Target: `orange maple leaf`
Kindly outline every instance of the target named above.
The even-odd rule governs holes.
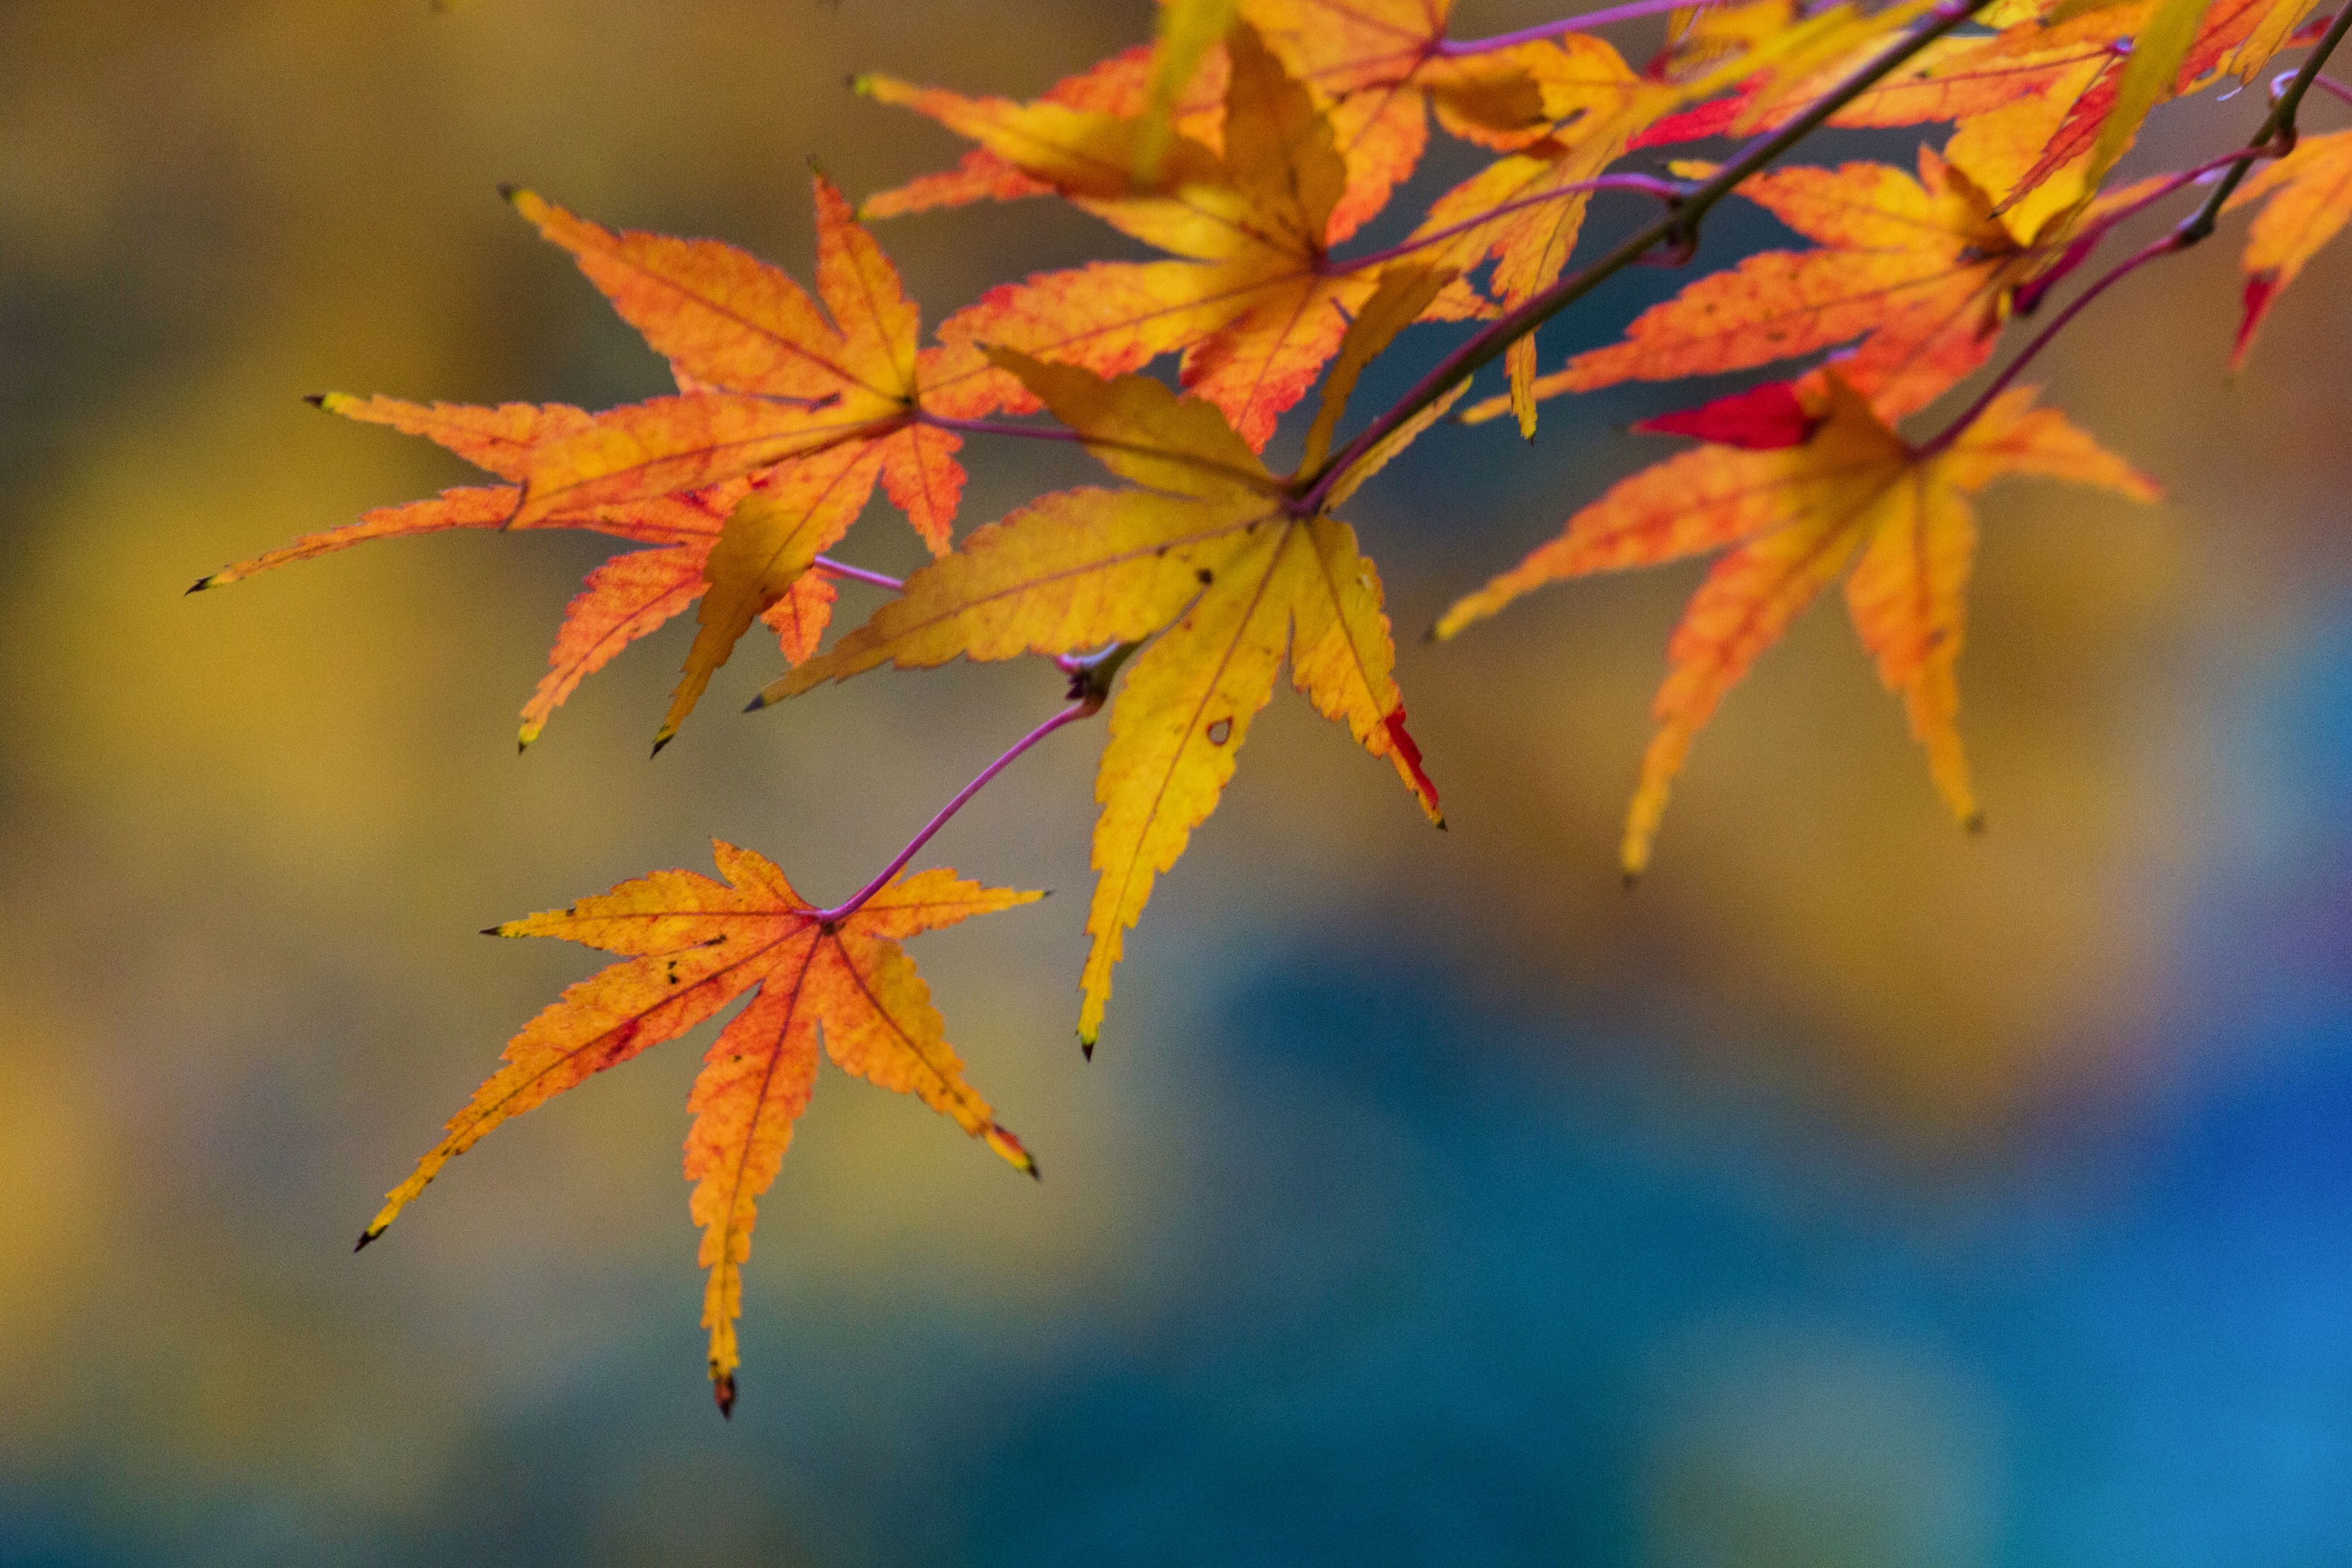
[[[2230,75],[2249,82],[2281,47],[2314,40],[2295,29],[2316,0],[2217,0],[2190,19],[2194,31],[2180,35],[2168,81],[2159,64],[2142,64],[2142,74],[2156,73],[2122,121],[2115,115],[2129,62],[2148,53],[2140,45],[2157,10],[2152,0],[2123,0],[2119,5],[2066,8],[2057,21],[2034,15],[2013,20],[1994,37],[1942,38],[1830,117],[1832,126],[1887,128],[1933,121],[1961,121],[1963,135],[1944,150],[1951,161],[1966,164],[2000,208],[2023,200],[2069,168],[2080,176],[2032,211],[2036,221],[2080,198],[2131,142],[2147,108]],[[1778,130],[1838,86],[1842,73],[1833,68],[1781,92],[1775,105],[1763,104],[1764,78],[1744,85],[1741,91],[1667,119],[1636,140],[1634,146],[1662,145],[1742,129]],[[1967,155],[1969,142],[2006,142],[2006,156]],[[1999,114],[2000,121],[1969,132],[1967,123]],[[2100,159],[2093,154],[2104,135],[2109,143]]]
[[[1916,178],[1891,165],[1860,162],[1833,169],[1798,167],[1759,174],[1738,191],[1821,246],[1805,251],[1763,251],[1699,280],[1633,320],[1621,342],[1580,354],[1530,387],[1536,398],[1596,389],[1631,379],[1664,380],[1748,368],[1864,338],[1839,371],[1890,419],[1918,410],[1986,361],[2018,290],[2060,262],[2076,233],[2108,211],[2104,203],[2033,235],[2021,235],[1966,172],[1923,146]],[[1512,405],[1499,395],[1465,411],[1465,423],[1494,418]]]
[[[1442,195],[1411,238],[1433,247],[1428,258],[1466,272],[1488,258],[1495,262],[1487,288],[1507,310],[1556,282],[1575,247],[1589,202],[1586,186],[1625,153],[1636,138],[1671,110],[1745,78],[1759,85],[1759,106],[1769,106],[1771,84],[1847,62],[1924,10],[1924,0],[1906,0],[1868,17],[1843,5],[1797,21],[1783,0],[1761,0],[1760,4],[1704,12],[1654,70],[1635,72],[1606,41],[1581,33],[1520,51],[1524,66],[1540,85],[1550,130]],[[1523,435],[1532,436],[1536,423],[1536,336],[1530,332],[1511,342],[1504,357],[1510,401]]]
[[[626,957],[571,987],[508,1044],[501,1067],[447,1124],[446,1135],[388,1197],[359,1240],[373,1242],[445,1166],[496,1127],[598,1073],[694,1027],[741,995],[757,993],[717,1037],[688,1100],[696,1119],[686,1143],[685,1175],[696,1184],[689,1210],[703,1232],[699,1263],[709,1271],[702,1322],[710,1333],[709,1373],[721,1412],[731,1411],[740,1357],[735,1332],[758,1198],[772,1182],[814,1085],[820,1043],[841,1068],[891,1090],[913,1094],[1033,1177],[1035,1163],[968,1083],[925,986],[899,939],[1040,899],[1041,893],[984,889],[940,868],[892,881],[853,912],[835,918],[809,905],[763,856],[714,840],[720,881],[684,869],[657,872],[570,905],[490,928],[489,935],[560,937]]]
[[[603,229],[521,190],[509,193],[515,206],[567,250],[649,344],[670,359],[684,393],[595,415],[564,405],[473,406],[329,395],[314,400],[331,413],[425,437],[511,483],[383,510],[217,573],[195,584],[204,589],[366,540],[459,528],[584,528],[667,547],[608,563],[571,605],[546,678],[525,713],[520,741],[527,747],[582,677],[702,596],[701,626],[655,747],[667,743],[752,619],[769,618],[792,660],[812,650],[830,614],[832,586],[809,569],[860,515],[878,480],[937,555],[946,550],[964,480],[956,433],[923,420],[926,381],[943,352],[919,350],[919,320],[890,263],[826,179],[815,177],[820,308],[788,274],[728,244]]]
[[[1015,378],[987,366],[982,345],[1007,347],[1108,375],[1136,369],[1161,353],[1181,352],[1183,385],[1220,407],[1254,449],[1270,437],[1278,416],[1303,396],[1344,337],[1349,316],[1380,285],[1376,273],[1329,260],[1330,221],[1349,184],[1328,118],[1245,24],[1230,33],[1223,54],[1231,62],[1219,150],[1176,133],[1146,174],[1140,168],[1141,122],[1052,103],[971,98],[878,77],[862,79],[863,91],[930,115],[1123,232],[1184,259],[1097,263],[1003,286],[943,321],[938,332],[949,353],[961,350],[976,382],[957,391],[967,402],[1030,410],[1037,404]]]
[[[1086,371],[999,351],[999,356],[1115,472],[1140,489],[1058,491],[972,533],[957,552],[926,567],[866,625],[765,691],[766,703],[884,665],[925,668],[961,656],[979,661],[1074,652],[1155,638],[1127,668],[1097,778],[1093,863],[1099,876],[1087,926],[1091,939],[1078,1035],[1092,1050],[1127,932],[1139,920],[1157,876],[1171,868],[1222,795],[1255,714],[1268,702],[1286,657],[1294,686],[1374,756],[1388,758],[1433,821],[1442,821],[1393,679],[1394,650],[1379,578],[1348,524],[1320,511],[1306,514],[1215,408],[1141,375],[1107,381]],[[1445,275],[1425,272],[1385,286],[1362,312],[1307,447],[1307,470],[1321,463],[1343,400],[1362,365],[1433,298]],[[1331,489],[1334,505],[1396,447],[1378,449]]]
[[[1003,201],[1055,195],[1055,185],[1024,173],[1017,163],[984,145],[969,149],[953,170],[922,175],[862,200],[857,216],[868,219],[962,205],[983,200]],[[1148,105],[1154,49],[1145,44],[1125,50],[1056,83],[1035,101],[1122,120],[1137,119]],[[1227,74],[1225,56],[1221,47],[1212,51],[1173,107],[1172,124],[1178,132],[1213,150],[1220,150]],[[860,90],[868,90],[887,79],[861,78]]]
[[[1989,50],[1990,40],[1979,37],[1942,37],[1834,112],[1826,123],[1842,128],[1891,128],[1968,120],[1994,112],[2021,100],[2045,95],[2070,78],[2084,87],[2114,59],[2111,37],[2079,38],[1997,53]],[[1734,92],[1662,120],[1633,140],[1633,148],[1647,148],[1750,131],[1776,131],[1808,110],[1842,83],[1845,73],[1842,64],[1782,89],[1769,106],[1762,101],[1774,79],[1761,75],[1748,79]]]
[[[1384,208],[1391,193],[1412,176],[1426,146],[1430,115],[1454,137],[1499,152],[1517,147],[1545,133],[1555,118],[1532,67],[1549,58],[1552,45],[1534,45],[1457,57],[1443,53],[1454,0],[1243,0],[1241,10],[1293,73],[1329,99],[1335,141],[1350,171],[1348,190],[1333,214],[1331,240],[1336,244]]]
[[[2157,105],[2191,93],[2230,73],[2248,80],[2287,39],[2313,0],[2125,0],[2119,4],[2082,10],[2053,22],[2025,21],[1979,45],[1972,61],[1983,66],[2069,51],[2085,45],[2105,48],[2105,59],[2089,74],[2065,78],[2049,100],[2050,117],[2032,130],[2036,153],[2004,200],[2016,200],[2067,169],[2076,170],[2075,186],[2063,194],[2069,201],[2095,189],[2133,142],[2148,112]]]
[[[2242,265],[2246,276],[2243,315],[2230,361],[2232,373],[2241,368],[2272,305],[2311,258],[2352,218],[2352,131],[2301,138],[2291,153],[2260,170],[2233,194],[2223,210],[2231,210],[2268,197],[2269,203],[2252,222]]]
[[[1932,779],[1957,816],[1973,826],[1979,815],[1957,727],[1956,666],[1965,637],[1965,591],[1975,554],[1976,527],[1967,497],[2003,474],[2033,474],[2104,487],[2138,500],[2155,500],[2159,489],[2051,409],[2033,408],[2033,388],[2009,389],[1939,450],[1914,451],[1832,371],[1819,381],[1821,401],[1805,412],[1819,424],[1803,444],[1765,451],[1709,444],[1626,479],[1570,519],[1563,534],[1448,610],[1434,633],[1447,638],[1537,587],[1570,578],[1727,549],[1691,602],[1669,645],[1670,672],[1653,706],[1657,729],[1644,756],[1621,854],[1629,879],[1644,869],[1671,785],[1696,733],[1726,693],[1820,591],[1844,576],[1849,611],[1887,689],[1902,693],[1913,733],[1927,751]]]
[[[1454,60],[1439,54],[1453,0],[1244,0],[1239,10],[1292,76],[1308,87],[1331,123],[1334,144],[1348,170],[1346,187],[1327,222],[1326,244],[1338,245],[1384,208],[1393,189],[1411,177],[1425,147],[1430,110],[1454,134],[1488,147],[1506,147],[1541,132],[1540,91],[1507,50]],[[1053,194],[1056,189],[985,144],[969,151],[954,170],[919,177],[860,203],[861,216],[878,217],[986,200],[1003,200]],[[1055,84],[1036,101],[1129,121],[1143,116],[1149,105],[1156,50],[1139,45]],[[1207,50],[1174,102],[1169,121],[1175,132],[1221,155],[1231,61],[1221,41]],[[872,78],[867,88],[883,97],[887,79]],[[927,113],[931,100],[904,100]]]

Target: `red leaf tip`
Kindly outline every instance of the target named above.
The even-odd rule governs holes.
[[[1807,413],[1790,382],[1773,382],[1697,406],[1635,422],[1632,427],[1636,432],[1688,436],[1711,443],[1754,450],[1778,449],[1803,445],[1820,421]]]
[[[2233,343],[2228,368],[2232,376],[2241,370],[2278,289],[2277,270],[2271,269],[2253,273],[2247,278],[2243,291],[2243,315]]]
[[[731,1420],[731,1413],[737,1392],[735,1377],[730,1373],[721,1373],[713,1377],[713,1391],[715,1401],[723,1418]]]
[[[1383,725],[1390,738],[1393,754],[1409,774],[1412,786],[1421,796],[1431,817],[1442,827],[1444,822],[1438,807],[1438,792],[1423,768],[1421,751],[1406,728],[1405,708],[1401,703],[1383,717]]]

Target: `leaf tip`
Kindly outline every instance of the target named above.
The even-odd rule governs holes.
[[[497,192],[501,200],[510,205],[516,205],[520,198],[529,194],[525,187],[517,183],[509,182],[502,182],[496,186]]]
[[[712,1380],[714,1399],[723,1419],[731,1420],[731,1411],[736,1399],[737,1389],[735,1376],[731,1373],[716,1373]]]
[[[325,409],[332,394],[321,393],[305,395],[302,400],[315,408]]]
[[[875,96],[874,79],[870,73],[852,73],[845,79],[845,84],[851,91],[858,96],[871,98]]]
[[[1034,1180],[1041,1179],[1037,1163],[1015,1134],[999,1124],[992,1122],[983,1136],[992,1150]]]
[[[755,696],[742,710],[747,713],[759,711],[770,704],[767,695],[763,692]]]
[[[213,585],[216,578],[223,574],[216,574],[199,578],[184,591],[184,595],[192,595],[205,590]]]
[[[1444,816],[1440,815],[1433,819],[1435,827],[1442,832],[1450,831],[1447,820]]]
[[[1981,837],[1986,833],[1987,825],[1984,813],[1980,809],[1970,812],[1962,821],[1961,825],[1964,832],[1972,837]]]
[[[666,726],[656,736],[652,745],[650,755],[656,758],[674,738],[677,731],[674,727]]]
[[[1094,1036],[1081,1030],[1078,1037],[1084,1059],[1090,1063],[1095,1051],[1096,1040]]]
[[[364,1249],[383,1234],[383,1226],[371,1226],[361,1234],[352,1250],[356,1253]]]
[[[1643,873],[1639,868],[1627,868],[1621,872],[1621,886],[1624,891],[1630,892],[1635,889],[1642,879]]]

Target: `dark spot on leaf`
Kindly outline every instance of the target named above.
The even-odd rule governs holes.
[[[1196,580],[1202,585],[1208,585],[1213,583],[1213,572],[1206,567],[1196,570]]]
[[[821,923],[820,930],[823,934],[829,936],[836,934],[839,928],[839,922],[835,921],[827,921]]]
[[[1231,719],[1221,719],[1209,725],[1206,732],[1207,738],[1213,745],[1223,746],[1229,740],[1233,725]]]

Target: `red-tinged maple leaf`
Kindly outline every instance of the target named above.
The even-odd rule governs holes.
[[[2074,94],[2114,60],[2111,37],[2074,39],[2031,50],[1989,53],[1987,39],[1980,37],[1942,37],[1928,45],[1902,68],[1873,85],[1832,114],[1827,124],[1843,128],[1890,128],[1967,120],[1993,112],[2021,100],[2046,95],[2066,81],[2075,81]],[[1769,106],[1762,100],[1773,79],[1762,76],[1748,79],[1737,91],[1661,120],[1631,142],[1635,150],[1752,131],[1775,131],[1809,110],[1845,79],[1843,64],[1784,89]]]
[[[1405,726],[1378,574],[1346,523],[1321,512],[1304,513],[1216,409],[1140,375],[1107,381],[1083,370],[1000,352],[999,357],[1133,489],[1085,489],[1051,494],[971,534],[956,552],[924,568],[870,621],[761,694],[770,702],[887,664],[904,668],[1080,651],[1154,638],[1127,667],[1097,777],[1093,863],[1099,876],[1090,911],[1079,1037],[1092,1049],[1127,932],[1138,921],[1157,876],[1171,868],[1229,782],[1254,716],[1269,700],[1286,656],[1294,686],[1373,755],[1389,759],[1433,820],[1443,819]],[[1333,400],[1344,399],[1361,364],[1433,298],[1443,273],[1391,283],[1368,305],[1334,375]],[[1337,412],[1310,431],[1309,463],[1321,463]]]
[[[923,420],[926,378],[945,352],[919,350],[919,321],[893,267],[829,182],[815,178],[820,306],[789,275],[725,243],[603,229],[520,190],[509,198],[550,238],[572,252],[585,273],[674,367],[684,395],[597,415],[564,405],[474,406],[330,395],[314,400],[330,412],[423,436],[512,483],[383,510],[218,573],[196,584],[203,588],[370,539],[456,528],[585,527],[666,548],[614,559],[572,604],[541,687],[525,710],[520,740],[527,747],[580,679],[705,595],[700,628],[655,749],[667,742],[753,619],[768,618],[791,659],[812,650],[829,616],[834,590],[810,566],[858,518],[878,480],[936,554],[946,551],[964,480],[956,433]],[[791,432],[737,449],[709,443],[740,415],[753,428]]]
[[[2177,11],[2169,68],[2150,52],[2155,0],[2127,0],[2099,7],[2059,7],[2059,19],[2021,16],[1993,37],[1944,38],[1831,116],[1832,126],[1885,128],[1936,121],[1961,121],[1963,133],[1944,150],[1954,162],[1965,164],[2003,210],[2028,198],[2071,167],[2074,177],[2033,208],[2023,232],[2082,197],[2130,143],[2147,109],[2230,74],[2249,81],[2281,47],[2314,39],[2295,31],[2316,0],[2182,0],[2190,31],[2182,34]],[[1636,140],[1635,146],[1660,145],[1747,129],[1778,130],[1841,83],[1842,72],[1830,69],[1782,92],[1776,106],[1761,103],[1762,81],[1663,121]],[[2137,59],[2142,79],[2122,116],[2115,113],[2130,64]]]
[[[1906,0],[1868,17],[1843,5],[1802,20],[1791,20],[1779,0],[1702,18],[1689,41],[1712,63],[1696,71],[1676,68],[1672,56],[1657,72],[1635,72],[1605,40],[1580,34],[1521,52],[1522,64],[1540,86],[1552,130],[1441,195],[1412,238],[1431,247],[1425,258],[1466,272],[1489,258],[1495,262],[1488,288],[1505,308],[1515,306],[1555,282],[1574,248],[1590,199],[1583,187],[1622,155],[1634,138],[1675,108],[1747,78],[1768,83],[1853,57],[1924,10],[1924,0]],[[1512,342],[1504,357],[1513,408],[1524,435],[1532,435],[1536,420],[1536,344],[1531,333]]]
[[[2010,389],[1940,450],[1914,451],[1833,372],[1819,381],[1821,401],[1805,412],[1819,423],[1803,444],[1765,450],[1705,446],[1629,478],[1570,519],[1562,535],[1450,609],[1434,630],[1446,638],[1546,583],[1724,550],[1669,642],[1670,672],[1653,706],[1657,729],[1644,756],[1621,854],[1629,879],[1644,869],[1669,791],[1694,737],[1728,689],[1819,592],[1843,577],[1851,616],[1888,690],[1902,694],[1913,732],[1927,752],[1932,779],[1957,816],[1973,826],[1979,816],[1958,731],[1956,667],[1965,637],[1965,593],[1976,549],[1976,526],[1967,497],[2004,474],[2039,475],[2105,488],[2139,500],[2155,500],[2158,489],[2053,410],[2033,408],[2033,388]]]
[[[758,854],[714,840],[720,881],[683,869],[657,872],[570,905],[491,928],[490,935],[560,937],[625,957],[564,992],[507,1045],[501,1067],[447,1124],[446,1135],[388,1197],[359,1240],[373,1242],[445,1166],[494,1129],[593,1075],[693,1028],[746,993],[755,995],[718,1035],[688,1100],[695,1120],[685,1146],[692,1218],[703,1232],[699,1262],[709,1272],[702,1322],[710,1333],[709,1373],[722,1414],[734,1403],[741,1268],[749,1258],[757,1200],[776,1177],[795,1121],[811,1100],[820,1047],[845,1070],[894,1091],[913,1094],[1033,1177],[1036,1165],[968,1083],[927,987],[899,945],[903,938],[1039,899],[1040,893],[985,889],[940,868],[893,881],[852,912],[835,918],[803,900],[775,865]]]
[[[2105,44],[2108,57],[2094,74],[2064,81],[2062,92],[2049,95],[2053,114],[2021,135],[2037,149],[2004,201],[2014,201],[2065,171],[2074,171],[2066,201],[2094,190],[2134,142],[2148,112],[2158,104],[2198,90],[2229,71],[2242,69],[2254,49],[2264,62],[2284,43],[2308,0],[2288,0],[2293,14],[2283,14],[2279,0],[2126,0],[2122,4],[2090,9],[2052,23],[2025,22],[1979,46],[1978,60],[1985,64],[2084,44]],[[2269,37],[2275,30],[2275,42],[2255,44],[2256,35]]]
[[[1630,380],[1664,380],[1748,368],[1864,338],[1840,371],[1891,420],[1922,407],[1986,361],[2016,292],[2065,258],[2072,237],[2108,209],[2096,205],[2031,238],[2018,234],[1968,174],[1923,146],[1916,178],[1891,165],[1859,162],[1833,169],[1796,167],[1757,174],[1738,191],[1821,245],[1806,251],[1763,251],[1695,283],[1634,319],[1622,342],[1585,353],[1532,384],[1537,398],[1591,390]],[[1497,417],[1510,405],[1498,395],[1465,413],[1467,423]]]
[[[973,377],[953,389],[967,404],[1034,409],[1035,402],[1015,379],[988,367],[982,345],[1008,347],[1108,375],[1136,369],[1162,353],[1182,352],[1182,384],[1221,408],[1253,447],[1263,447],[1281,413],[1304,395],[1344,336],[1349,315],[1379,287],[1375,271],[1333,263],[1327,253],[1329,221],[1348,183],[1328,117],[1244,25],[1231,33],[1224,51],[1231,62],[1220,153],[1180,134],[1171,140],[1149,181],[1139,174],[1140,122],[1052,104],[969,98],[878,78],[865,79],[865,91],[934,116],[1122,231],[1185,259],[1138,263],[1101,262],[1002,287],[940,324],[941,342],[966,354]]]
[[[2252,224],[2242,266],[2246,276],[2243,318],[2233,346],[2230,369],[2241,368],[2272,305],[2315,252],[2342,229],[2352,212],[2352,131],[2301,138],[2290,154],[2262,168],[2232,195],[2224,210],[2232,210],[2268,197],[2268,204]]]

